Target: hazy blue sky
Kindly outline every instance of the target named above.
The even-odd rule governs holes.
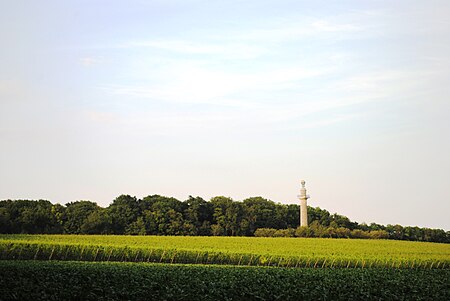
[[[140,197],[152,194],[173,196],[183,200],[192,195],[207,198],[218,195],[230,196],[236,200],[259,195],[280,203],[296,203],[301,179],[306,179],[311,206],[317,206],[346,215],[359,222],[395,223],[450,229],[450,1],[185,1],[34,1],[0,0],[0,199],[41,198],[62,203],[83,199],[94,200],[104,207],[122,192]]]

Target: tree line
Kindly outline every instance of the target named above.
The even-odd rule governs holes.
[[[108,207],[104,208],[91,201],[80,201],[70,202],[64,205],[54,204],[47,200],[0,200],[0,233],[57,234],[113,234],[148,235],[254,236],[319,237],[342,238],[367,238],[424,241],[450,243],[450,231],[415,227],[404,227],[400,225],[360,224],[344,216],[319,208],[307,207],[309,227],[299,227],[299,204],[282,204],[260,197],[253,197],[238,201],[222,196],[213,197],[208,202],[200,197],[189,197],[186,201],[180,201],[175,198],[156,195],[150,195],[141,199],[128,195],[120,195]]]

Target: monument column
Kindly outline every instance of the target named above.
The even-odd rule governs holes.
[[[303,179],[301,182],[302,187],[300,191],[299,200],[300,198],[300,226],[304,226],[307,227],[308,225],[307,204],[307,200],[309,197],[310,196],[306,194],[305,182]]]

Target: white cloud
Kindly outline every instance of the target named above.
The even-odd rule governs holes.
[[[362,30],[361,26],[349,23],[341,23],[333,22],[323,19],[312,19],[307,22],[303,22],[284,24],[281,26],[278,25],[273,27],[267,28],[244,31],[231,36],[233,40],[234,38],[246,40],[259,40],[263,42],[273,42],[275,41],[280,42],[300,39],[306,37],[312,37],[316,38],[322,35],[328,35],[331,33],[335,34],[340,33],[346,33],[353,34]]]
[[[255,122],[261,125],[277,124],[278,128],[283,123],[287,121],[296,129],[301,129],[321,127],[353,119],[355,115],[343,115],[328,117],[324,115],[317,115],[340,108],[377,101],[387,101],[398,99],[414,82],[404,83],[406,77],[410,73],[393,70],[387,70],[383,72],[370,72],[334,80],[323,80],[323,87],[318,91],[302,92],[301,86],[302,80],[331,75],[337,76],[332,70],[326,69],[309,70],[296,67],[279,69],[250,74],[228,73],[213,71],[197,66],[185,66],[181,68],[171,70],[169,79],[158,84],[110,86],[102,88],[110,94],[124,96],[129,99],[138,98],[181,104],[207,104],[217,108],[224,106],[233,109],[219,114],[199,114],[187,116],[169,116],[161,117],[155,116],[151,118],[153,127],[160,127],[163,132],[166,124],[170,129],[174,127],[201,126],[205,123],[216,124],[223,120],[233,121],[233,124],[246,124],[250,122]],[[315,121],[302,123],[298,118],[307,115],[315,116]],[[258,99],[270,93],[270,101],[265,102]],[[284,94],[286,87],[291,87],[294,92]],[[280,93],[279,99],[272,98],[276,93]],[[147,124],[144,117],[140,124]],[[209,120],[205,119],[214,116]]]
[[[218,56],[230,59],[249,59],[261,56],[269,51],[263,47],[239,42],[240,43],[214,43],[206,41],[198,42],[187,40],[174,40],[168,39],[166,40],[145,40],[131,41],[121,44],[120,47],[127,48],[149,48],[160,49],[181,54],[188,54],[209,55]]]
[[[294,23],[281,23],[277,22],[276,25],[265,24],[259,28],[253,29],[240,29],[237,31],[232,29],[228,29],[224,32],[205,33],[201,36],[194,35],[186,39],[144,39],[127,41],[115,46],[118,48],[149,48],[165,50],[179,54],[209,55],[232,59],[248,59],[257,58],[272,53],[273,42],[282,42],[300,39],[306,37],[319,37],[323,34],[329,38],[329,34],[347,33],[352,34],[363,29],[358,25],[349,23],[335,22],[324,19],[314,19],[310,18],[305,21]]]
[[[327,73],[329,69],[307,69],[298,67],[282,68],[251,73],[246,74],[237,72],[226,72],[214,70],[199,66],[187,64],[183,66],[179,65],[171,67],[167,70],[166,80],[156,83],[158,84],[150,83],[147,85],[123,85],[102,87],[107,91],[113,94],[133,97],[146,98],[162,101],[181,103],[201,103],[234,106],[248,107],[249,103],[240,97],[238,102],[234,95],[241,93],[261,93],[265,91],[280,91],[292,86],[299,81],[309,78],[317,77]],[[252,106],[257,105],[253,102]]]
[[[310,24],[310,28],[313,29],[310,33],[331,32],[352,32],[360,30],[361,29],[357,26],[352,24],[333,24],[326,20],[316,20],[318,21],[314,21]]]

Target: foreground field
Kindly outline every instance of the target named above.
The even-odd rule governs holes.
[[[29,259],[52,260],[154,262],[165,263],[222,264],[291,267],[312,267],[316,268],[337,267],[353,268],[358,267],[368,268],[372,267],[446,269],[450,267],[450,244],[378,240],[282,238],[226,237],[135,236],[92,236],[70,235],[0,235],[0,259]]]
[[[132,263],[53,262],[39,261],[0,261],[0,295],[2,300],[200,300],[224,300],[450,300],[450,270],[398,269],[307,269],[197,265]]]

